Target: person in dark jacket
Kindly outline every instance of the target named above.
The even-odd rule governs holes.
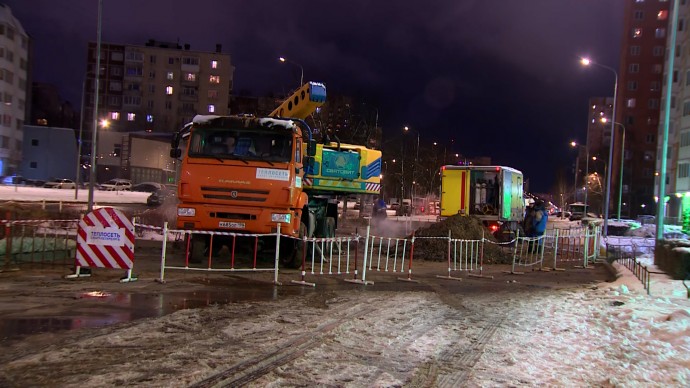
[[[540,200],[537,200],[534,205],[534,217],[533,221],[534,237],[539,237],[543,236],[546,230],[548,219],[548,215],[544,201]],[[543,244],[542,239],[539,240],[539,245]]]

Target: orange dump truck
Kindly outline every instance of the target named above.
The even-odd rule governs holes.
[[[381,152],[361,146],[336,143],[319,144],[312,136],[311,129],[303,119],[325,102],[325,85],[309,82],[299,89],[268,117],[226,116],[198,116],[174,137],[170,156],[181,159],[178,189],[177,228],[192,231],[221,231],[256,234],[276,233],[277,223],[281,223],[281,234],[294,237],[332,237],[337,229],[339,196],[351,194],[378,194],[380,190]],[[208,253],[209,235],[191,233],[192,257],[202,257]],[[285,264],[291,264],[296,255],[290,255],[296,239],[286,239],[288,249],[281,248]]]

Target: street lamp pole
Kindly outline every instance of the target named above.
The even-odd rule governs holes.
[[[613,158],[613,152],[615,133],[615,126],[616,110],[617,96],[618,74],[616,70],[608,66],[597,63],[586,58],[582,58],[581,63],[586,66],[592,64],[610,71],[614,74],[615,78],[614,88],[613,103],[611,129],[611,136],[609,148],[608,165],[609,167],[606,176],[606,186],[604,206],[604,216],[603,229],[602,231],[604,236],[608,236],[608,229],[609,207],[610,201],[611,179],[611,174]]]
[[[579,169],[579,160],[580,158],[579,153],[581,148],[585,148],[585,176],[584,197],[585,213],[586,213],[588,197],[589,171],[589,152],[588,145],[583,146],[574,141],[572,141],[570,146],[574,147],[578,146],[577,151],[578,149],[575,167],[575,200],[577,200],[577,176]],[[587,137],[587,143],[588,141],[588,135]]]
[[[415,162],[413,166],[412,177],[413,184],[411,194],[411,199],[413,207],[414,205],[414,200],[415,194],[414,196],[415,187],[414,187],[416,180],[416,175],[417,165],[419,162],[419,147],[420,135],[418,130],[415,130],[417,136],[416,155]],[[404,130],[409,132],[410,128],[406,126],[405,125]]]
[[[625,143],[626,129],[623,124],[618,122],[614,122],[613,125],[618,125],[622,128],[621,141],[621,158],[620,162],[619,183],[618,198],[617,215],[617,219],[620,220],[621,216],[622,193],[623,183],[623,176],[625,148]],[[600,120],[604,123],[608,121],[605,117]]]
[[[75,181],[75,194],[74,199],[77,200],[78,198],[78,192],[81,179],[81,163],[82,143],[83,129],[84,115],[85,99],[86,77],[83,79],[82,90],[82,96],[80,117],[78,142],[77,163]]]
[[[87,211],[89,213],[93,210],[94,196],[94,189],[97,169],[96,166],[97,139],[98,125],[99,88],[99,79],[101,63],[101,40],[102,18],[102,0],[98,0],[98,7],[97,40],[97,53],[96,58],[94,92],[95,92],[94,101],[93,124],[91,155],[91,168],[89,186],[88,204]]]
[[[303,75],[304,73],[302,65],[288,59],[284,57],[279,57],[279,61],[284,62],[288,62],[300,67],[301,73],[300,83],[299,87],[301,87],[303,84]]]
[[[626,135],[625,126],[621,125],[622,129],[621,146],[621,160],[620,164],[619,183],[618,208],[617,206],[617,218],[620,222],[621,216],[622,195],[623,185],[623,171],[624,167],[625,145],[625,133]]]

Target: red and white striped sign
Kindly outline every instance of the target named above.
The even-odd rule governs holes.
[[[79,223],[77,241],[76,265],[84,267],[116,268],[129,269],[133,268],[134,252],[134,227],[130,221],[121,211],[108,207],[97,209],[86,215]]]

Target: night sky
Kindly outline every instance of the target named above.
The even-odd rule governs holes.
[[[213,51],[218,42],[235,63],[234,94],[246,89],[254,95],[289,92],[299,84],[299,67],[277,61],[282,55],[304,67],[304,79],[325,83],[330,94],[350,95],[379,110],[379,122],[387,139],[400,134],[406,125],[419,131],[422,143],[438,142],[450,145],[450,139],[455,139],[453,150],[469,157],[489,155],[494,162],[523,170],[533,191],[551,191],[561,170],[572,179],[571,167],[576,155],[567,142],[585,139],[589,96],[613,96],[614,74],[600,68],[581,68],[578,56],[591,56],[596,62],[618,68],[623,20],[624,0],[467,0],[387,1],[365,0],[333,1],[249,1],[103,0],[103,42],[143,45],[149,39],[190,44],[192,50]],[[87,42],[96,40],[98,0],[5,0],[34,42],[34,81],[56,84],[63,98],[79,108],[81,83],[86,68]]]

